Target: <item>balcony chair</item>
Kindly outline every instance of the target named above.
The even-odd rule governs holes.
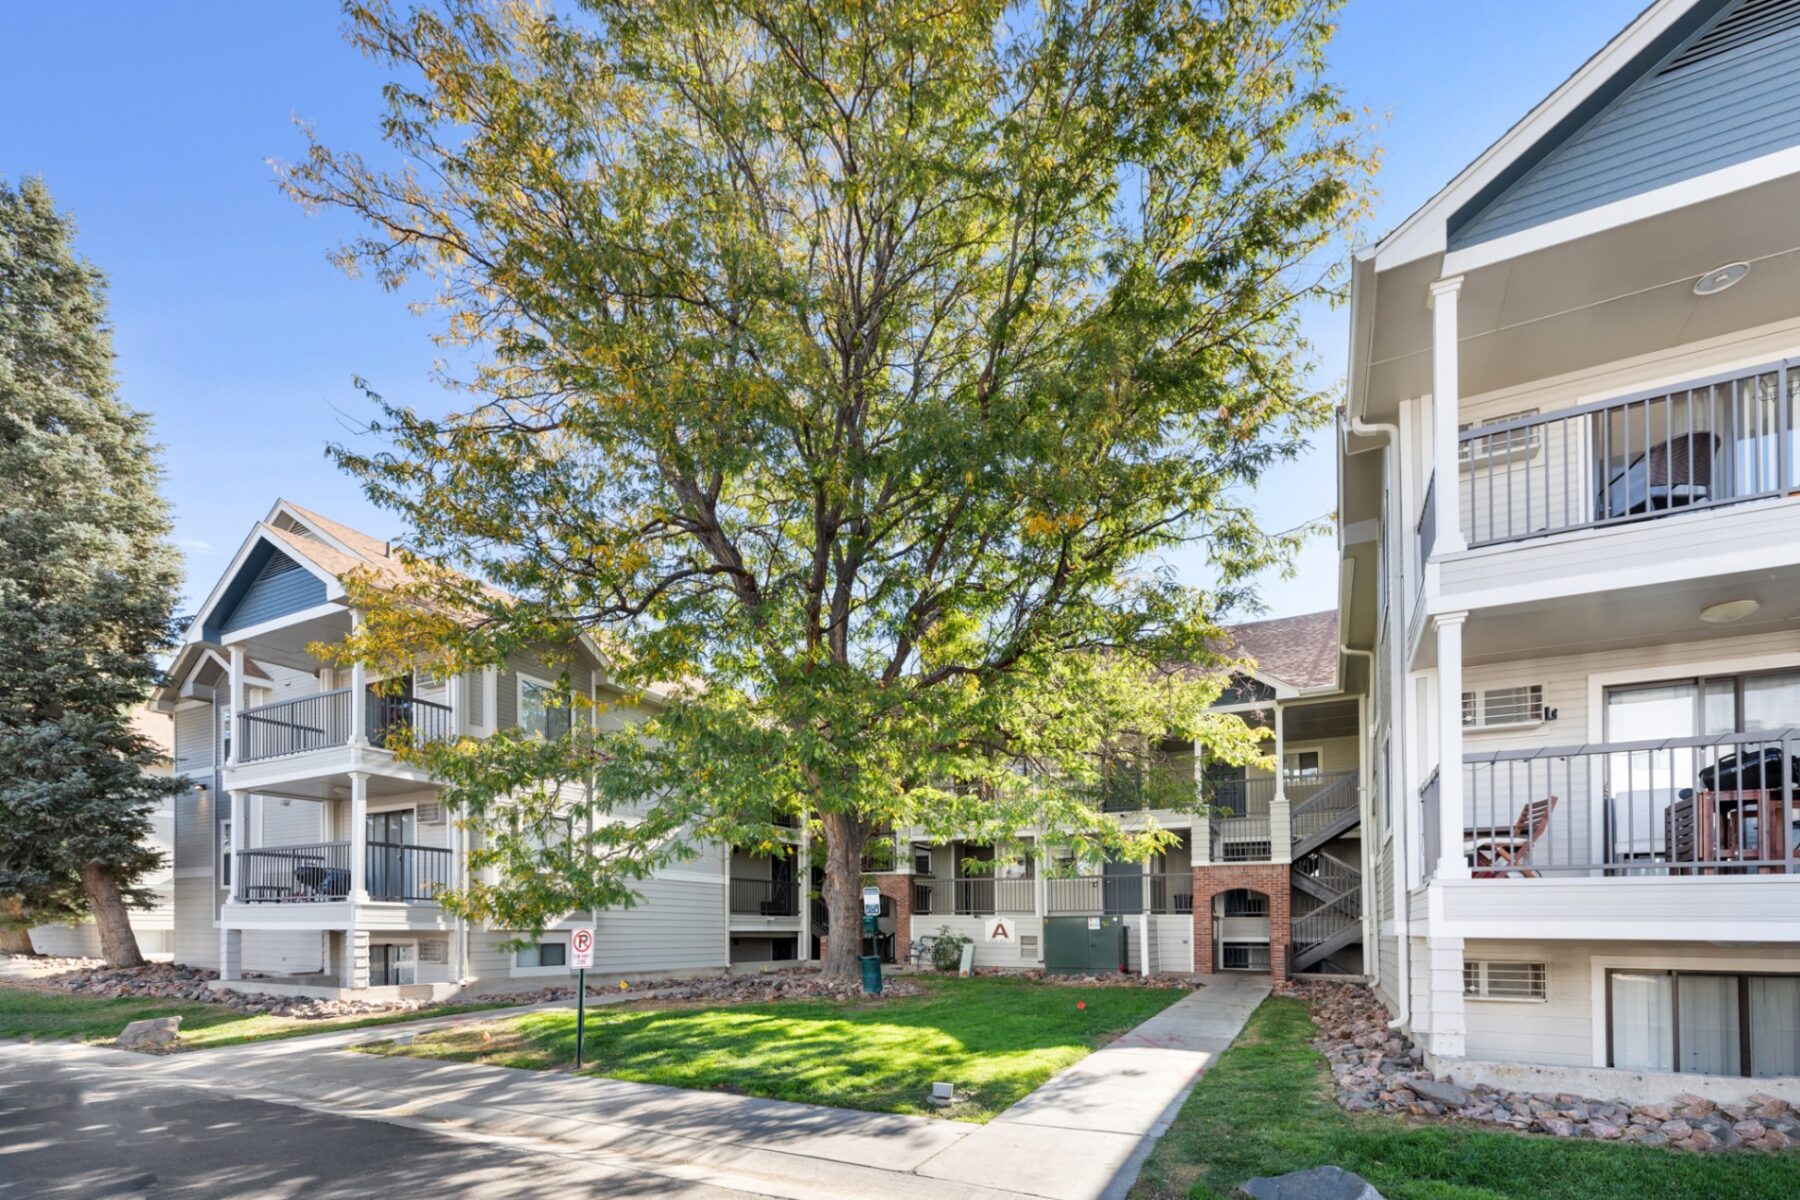
[[[1528,865],[1534,846],[1547,830],[1551,817],[1559,798],[1552,794],[1545,799],[1528,802],[1522,809],[1510,832],[1478,839],[1471,852],[1473,877],[1481,880],[1511,876],[1537,878],[1539,873]]]
[[[1713,464],[1722,440],[1714,433],[1682,434],[1654,444],[1621,469],[1613,473],[1597,496],[1597,509],[1601,519],[1614,519],[1702,503],[1712,498]]]

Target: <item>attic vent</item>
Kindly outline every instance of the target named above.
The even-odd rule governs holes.
[[[443,964],[448,963],[448,945],[447,941],[439,939],[420,941],[418,948],[418,959],[420,963]]]
[[[259,578],[267,579],[279,576],[300,569],[299,563],[277,551],[259,574]]]
[[[446,823],[442,805],[437,802],[422,802],[417,807],[417,820],[420,824],[429,825],[438,825]]]
[[[1465,691],[1462,695],[1462,722],[1465,728],[1494,729],[1538,724],[1544,720],[1543,685],[1522,686],[1492,689],[1478,693]]]
[[[1745,0],[1680,52],[1658,72],[1658,76],[1666,76],[1710,60],[1735,49],[1800,25],[1800,0]]]
[[[316,535],[307,527],[298,521],[293,521],[290,517],[289,530],[299,536],[303,537],[316,539]]]

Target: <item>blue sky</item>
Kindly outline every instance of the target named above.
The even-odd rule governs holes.
[[[188,556],[188,607],[204,595],[253,522],[281,495],[378,534],[398,533],[322,455],[326,441],[344,439],[368,408],[351,381],[361,375],[388,398],[438,408],[429,323],[368,280],[348,279],[326,261],[326,251],[349,229],[338,215],[308,215],[276,189],[268,159],[295,159],[304,147],[294,119],[308,120],[333,144],[375,151],[382,74],[341,40],[338,8],[324,3],[67,3],[0,5],[0,178],[40,174],[80,227],[79,249],[108,273],[123,397],[155,417],[180,541]],[[1355,103],[1380,120],[1384,162],[1373,234],[1399,222],[1635,16],[1645,0],[1514,0],[1504,5],[1461,0],[1349,0],[1333,55],[1333,75]],[[1334,506],[1329,446],[1321,444],[1306,460],[1272,474],[1258,494],[1264,522],[1279,529],[1325,514]],[[1275,616],[1310,611],[1335,604],[1334,549],[1323,539],[1304,552],[1293,580],[1268,580],[1264,594]],[[1322,380],[1342,376],[1346,318],[1341,310],[1309,315]],[[1178,564],[1184,576],[1199,581],[1204,569],[1198,559]]]

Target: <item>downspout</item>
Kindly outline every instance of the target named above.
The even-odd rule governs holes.
[[[1405,891],[1405,867],[1397,853],[1393,878],[1397,951],[1397,976],[1393,995],[1399,1012],[1387,1023],[1390,1029],[1401,1029],[1410,1019],[1410,949],[1409,908]],[[1351,435],[1380,439],[1390,449],[1398,445],[1399,427],[1391,423],[1366,423],[1346,410],[1341,449],[1346,456],[1363,453],[1376,447],[1369,445],[1351,449]],[[1391,454],[1383,462],[1384,523],[1392,526],[1393,462]],[[1405,728],[1403,717],[1407,687],[1390,688],[1390,728]],[[1376,965],[1379,970],[1379,924],[1376,928]],[[1402,804],[1395,807],[1402,820],[1409,806]],[[1394,589],[1392,594],[1404,596],[1404,589]],[[1367,651],[1370,662],[1373,671],[1373,651]],[[1391,788],[1393,780],[1387,779],[1384,783]],[[1396,839],[1397,846],[1404,846],[1403,840]],[[1398,542],[1389,542],[1396,551]]]

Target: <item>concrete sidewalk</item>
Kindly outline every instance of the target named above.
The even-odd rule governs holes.
[[[1144,1155],[1198,1077],[1235,1034],[1269,988],[1248,980],[1220,979],[1192,993],[1122,1038],[1060,1074],[987,1125],[821,1107],[584,1076],[345,1052],[351,1044],[508,1015],[500,1010],[155,1058],[95,1047],[38,1044],[27,1048],[100,1080],[129,1069],[136,1077],[339,1114],[540,1144],[671,1178],[794,1200],[880,1195],[897,1200],[1099,1200],[1126,1192]]]

